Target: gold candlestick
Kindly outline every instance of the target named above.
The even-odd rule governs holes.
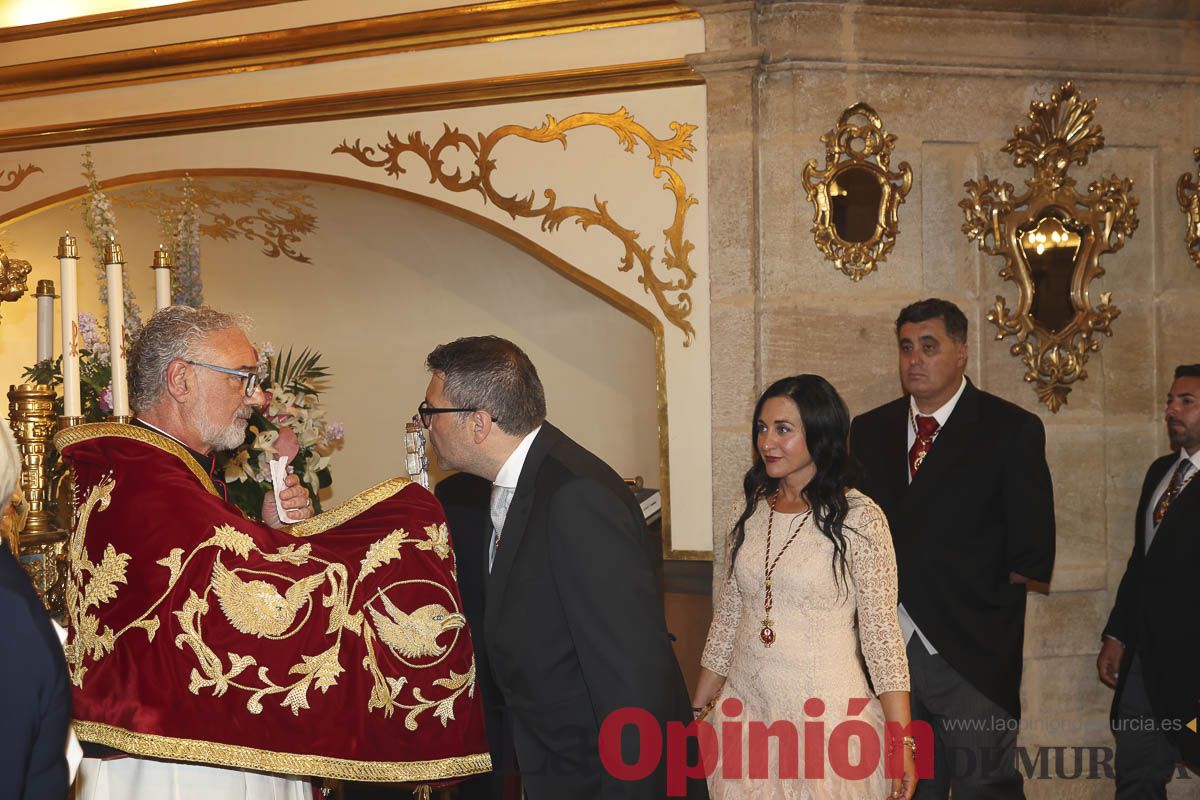
[[[25,533],[40,533],[56,529],[52,513],[50,469],[54,456],[51,438],[55,430],[54,400],[56,395],[54,389],[44,384],[11,385],[8,393],[10,423],[22,457],[21,485],[29,505],[29,512],[24,529]]]
[[[55,390],[47,385],[11,385],[8,393],[10,422],[22,459],[21,485],[30,508],[25,526],[19,533],[19,548],[22,563],[52,616],[61,616],[63,609],[65,571],[64,554],[67,531],[58,525],[54,515],[54,484],[53,473],[54,453],[51,439],[56,428],[54,410]]]

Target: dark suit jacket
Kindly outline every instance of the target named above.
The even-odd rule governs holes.
[[[661,731],[668,720],[691,722],[690,702],[668,636],[651,569],[644,552],[645,525],[633,495],[610,467],[548,423],[544,423],[526,458],[509,510],[492,573],[486,572],[490,530],[486,503],[473,519],[446,507],[458,552],[476,551],[459,561],[459,579],[470,622],[474,587],[484,587],[482,636],[474,634],[479,621],[471,622],[473,639],[490,675],[480,683],[504,706],[489,713],[489,726],[500,721],[502,738],[512,740],[528,800],[586,800],[590,798],[643,798],[657,800],[666,797],[664,760],[644,781],[621,781],[609,775],[599,756],[599,730],[610,713],[629,706],[647,710]],[[637,735],[628,727],[621,742],[623,763],[638,762]],[[703,781],[690,781],[688,797],[708,797]],[[493,738],[494,750],[509,746]]]
[[[65,753],[71,711],[70,690],[62,646],[50,623],[48,616],[25,573],[6,547],[0,545],[0,616],[4,631],[4,653],[0,661],[0,797],[15,800],[64,800],[68,786],[68,770]]]
[[[487,559],[491,528],[489,510],[491,483],[483,478],[465,473],[460,473],[443,478],[435,487],[435,494],[444,507],[456,563],[460,593],[475,651],[477,688],[484,708],[484,715],[494,770],[486,775],[475,776],[458,785],[460,800],[499,800],[503,795],[503,773],[515,771],[511,737],[507,736],[503,718],[503,703],[491,678],[484,632],[484,594],[486,590]]]
[[[1114,719],[1132,657],[1139,653],[1147,692],[1157,717],[1185,724],[1200,715],[1200,629],[1196,622],[1196,569],[1200,561],[1200,479],[1194,480],[1173,500],[1155,534],[1149,552],[1145,553],[1145,516],[1154,491],[1167,472],[1174,470],[1179,456],[1170,453],[1153,462],[1146,474],[1135,519],[1135,543],[1104,633],[1121,641],[1125,646],[1118,685],[1112,708]],[[1186,729],[1168,731],[1190,764],[1200,764],[1200,735]]]
[[[945,659],[977,689],[1019,719],[1026,587],[1008,582],[1010,571],[1044,583],[1050,580],[1055,550],[1055,528],[1051,478],[1045,458],[1045,432],[1039,417],[975,387],[969,382],[912,483],[908,483],[907,439],[910,399],[906,396],[857,417],[851,426],[851,450],[865,468],[861,490],[881,506],[889,520],[896,553],[900,600],[922,632]]]

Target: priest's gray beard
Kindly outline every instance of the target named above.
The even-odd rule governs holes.
[[[193,411],[194,417],[190,422],[200,434],[202,441],[215,451],[219,451],[236,449],[243,443],[249,418],[252,412],[251,408],[242,406],[235,417],[226,426],[213,421],[209,412],[207,402]]]

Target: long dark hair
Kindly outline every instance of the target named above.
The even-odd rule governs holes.
[[[790,399],[799,411],[807,447],[816,467],[816,474],[801,493],[812,510],[817,527],[834,545],[832,564],[835,580],[844,585],[846,572],[846,551],[845,520],[849,510],[845,489],[854,484],[858,467],[850,455],[848,445],[850,417],[846,404],[831,384],[821,376],[804,374],[781,379],[772,384],[757,401],[752,422],[751,440],[755,455],[753,464],[744,476],[745,508],[731,531],[732,544],[731,567],[745,538],[745,526],[760,502],[769,498],[778,490],[780,481],[767,475],[757,444],[757,423],[766,400],[778,397]]]

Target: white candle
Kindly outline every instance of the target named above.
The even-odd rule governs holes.
[[[171,262],[170,255],[165,246],[160,244],[159,248],[155,251],[152,266],[155,276],[155,287],[156,311],[161,310],[171,305]]]
[[[53,357],[53,343],[54,285],[52,280],[38,280],[36,295],[37,301],[37,331],[36,362],[50,361]]]
[[[78,252],[75,238],[67,232],[59,239],[58,257],[60,265],[60,284],[62,292],[60,311],[61,329],[61,338],[63,349],[62,361],[64,417],[76,417],[81,416],[79,362],[80,336],[78,322],[77,291],[77,272]]]
[[[120,246],[114,241],[110,241],[105,247],[104,259],[106,264],[108,307],[108,325],[112,387],[112,416],[129,416],[129,411],[124,344],[125,324],[123,302],[124,298],[123,285],[123,262]]]

